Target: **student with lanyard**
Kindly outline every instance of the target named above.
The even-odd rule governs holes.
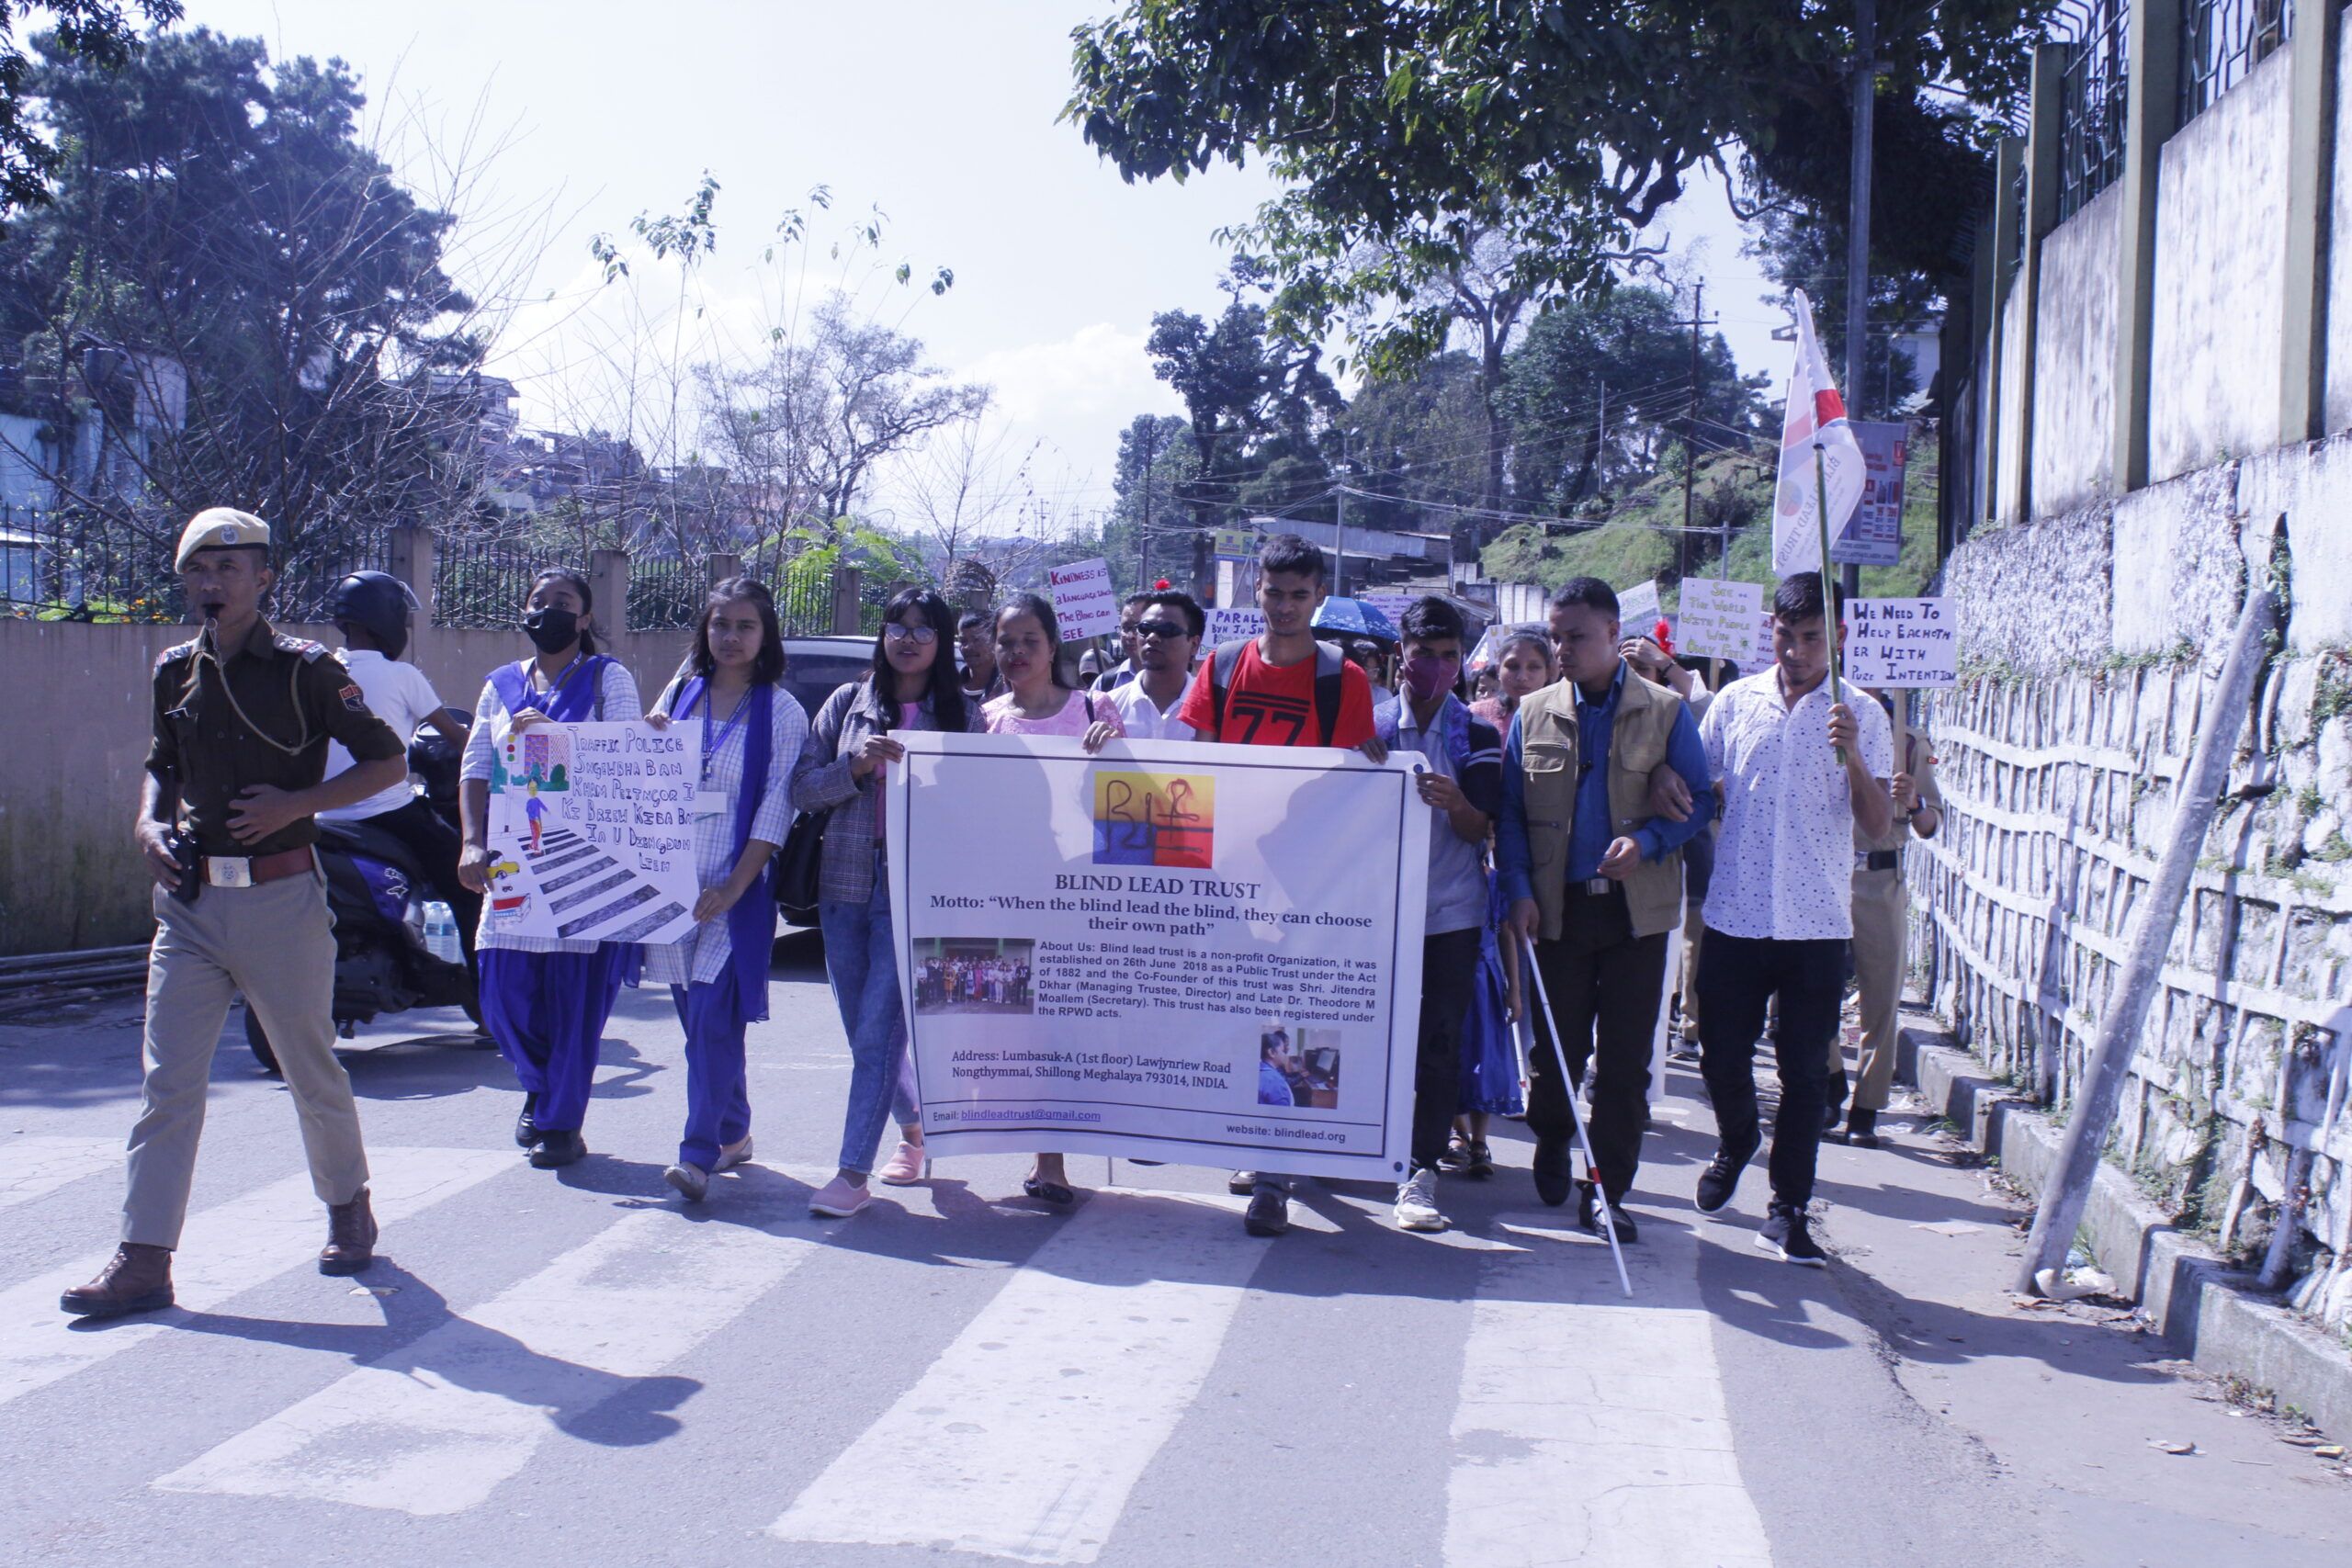
[[[487,909],[477,943],[482,1022],[515,1071],[526,1096],[514,1134],[536,1168],[550,1169],[571,1165],[587,1153],[580,1134],[598,1058],[601,1033],[622,985],[635,968],[640,952],[636,946],[497,932]],[[489,887],[488,814],[497,728],[525,729],[536,724],[633,720],[641,716],[639,692],[626,668],[595,649],[592,590],[583,574],[549,567],[535,578],[521,625],[537,650],[537,657],[495,671],[483,686],[461,764],[460,813],[464,838],[458,874],[477,893]]]
[[[776,912],[763,875],[790,823],[789,774],[807,739],[807,718],[795,699],[779,686],[786,661],[771,592],[758,582],[740,577],[714,585],[697,628],[688,675],[673,683],[648,718],[658,726],[699,721],[702,745],[695,827],[699,897],[694,908],[696,930],[680,942],[651,947],[645,953],[645,978],[669,984],[685,1036],[688,1113],[677,1159],[663,1179],[691,1202],[704,1199],[712,1175],[746,1162],[752,1154],[745,1066],[747,1023],[768,1018],[768,982]]]
[[[985,705],[981,711],[987,733],[1001,735],[1064,736],[1077,738],[1090,753],[1125,733],[1119,711],[1109,699],[1063,686],[1057,674],[1062,647],[1057,618],[1050,602],[1034,592],[1016,593],[1000,609],[997,620],[997,660],[1011,687],[1007,694]],[[1040,1152],[1023,1189],[1030,1196],[1063,1208],[1074,1203],[1061,1153]]]
[[[853,1060],[837,1174],[809,1198],[810,1212],[829,1218],[854,1216],[870,1201],[869,1174],[893,1185],[910,1185],[922,1170],[921,1130],[901,1074],[907,1042],[888,890],[882,791],[888,765],[904,760],[905,749],[892,733],[920,730],[962,733],[968,728],[966,698],[950,649],[956,614],[934,590],[907,586],[885,604],[868,674],[837,688],[816,714],[789,784],[797,810],[829,813],[820,864],[819,913],[827,970]],[[873,1161],[895,1098],[906,1139],[878,1174]]]

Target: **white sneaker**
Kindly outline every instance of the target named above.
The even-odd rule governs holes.
[[[1419,1232],[1438,1232],[1446,1229],[1447,1222],[1436,1202],[1437,1171],[1425,1168],[1413,1173],[1409,1179],[1398,1187],[1394,1211],[1394,1220],[1400,1229]]]
[[[669,1167],[664,1173],[665,1181],[690,1201],[700,1201],[707,1196],[709,1176],[703,1168],[689,1162],[682,1161]]]
[[[725,1171],[748,1162],[753,1156],[752,1137],[748,1134],[737,1143],[721,1145],[717,1162],[712,1168],[714,1173]]]

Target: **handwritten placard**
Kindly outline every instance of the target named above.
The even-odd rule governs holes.
[[[1207,629],[1204,656],[1222,642],[1258,637],[1265,631],[1266,624],[1263,613],[1253,608],[1232,608],[1216,607],[1207,610]]]
[[[1726,659],[1745,664],[1752,658],[1756,646],[1756,626],[1762,609],[1762,589],[1756,583],[1687,577],[1681,583],[1679,650],[1693,657]]]
[[[1645,635],[1653,628],[1658,616],[1660,603],[1657,586],[1654,580],[1640,582],[1618,592],[1620,630],[1624,636]]]
[[[1759,611],[1755,623],[1755,644],[1751,657],[1743,672],[1752,674],[1771,670],[1777,660],[1774,639],[1775,617],[1768,611]]]
[[[690,725],[660,729],[640,720],[502,728],[495,732],[490,806],[490,930],[509,934],[575,941],[659,943],[677,941],[694,929],[690,912],[698,893],[694,848],[701,746],[699,733]]]
[[[1957,682],[1957,625],[1943,598],[1854,599],[1847,607],[1846,675],[1859,686],[1893,688],[1949,687]]]
[[[1048,574],[1052,599],[1063,640],[1069,641],[1116,632],[1120,611],[1106,560],[1095,558],[1051,568]]]

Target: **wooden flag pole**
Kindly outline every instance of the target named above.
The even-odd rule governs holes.
[[[1821,546],[1820,576],[1824,599],[1825,621],[1824,631],[1828,655],[1826,678],[1831,704],[1839,702],[1839,640],[1838,633],[1838,615],[1830,602],[1833,590],[1831,575],[1831,528],[1826,508],[1826,459],[1824,444],[1816,438],[1814,444],[1816,468],[1816,503]],[[1836,758],[1841,768],[1846,762],[1843,747],[1835,748]]]

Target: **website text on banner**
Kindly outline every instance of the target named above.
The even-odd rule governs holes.
[[[1097,558],[1049,568],[1051,596],[1062,637],[1070,641],[1114,633],[1118,628],[1119,605],[1106,561]]]
[[[1762,612],[1762,589],[1756,583],[1688,576],[1680,584],[1679,621],[1677,629],[1677,651],[1691,657],[1730,660],[1746,666],[1756,650],[1756,629]]]
[[[1412,753],[1379,764],[1340,750],[1118,741],[1090,758],[1074,739],[922,734],[902,734],[909,754],[887,789],[890,889],[922,1126],[933,1154],[1057,1150],[1389,1181],[1403,1179],[1409,1144],[1430,816],[1410,785]]]
[[[691,911],[698,894],[694,852],[694,818],[710,801],[699,790],[701,740],[692,725],[659,729],[642,721],[548,724],[495,733],[489,818],[488,930],[511,935],[616,942],[662,943],[680,940],[693,930]]]
[[[1943,597],[1855,600],[1847,606],[1847,678],[1865,688],[1951,687],[1957,683],[1957,626]]]

